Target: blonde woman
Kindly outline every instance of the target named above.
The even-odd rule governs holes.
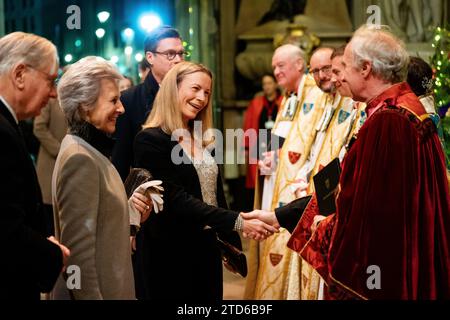
[[[222,300],[222,266],[220,250],[217,244],[217,236],[241,248],[241,241],[236,231],[256,234],[255,238],[264,239],[278,229],[257,220],[243,220],[238,212],[227,210],[219,169],[211,153],[213,139],[208,137],[207,132],[212,126],[212,74],[206,67],[190,62],[180,62],[169,71],[162,82],[149,118],[135,140],[135,165],[150,170],[154,177],[163,181],[164,191],[164,210],[159,214],[151,216],[138,235],[138,247],[136,265],[137,288],[138,298],[151,299],[176,299],[210,301]],[[194,125],[202,127],[194,133]]]

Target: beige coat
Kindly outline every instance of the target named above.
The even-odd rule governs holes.
[[[130,242],[129,237],[130,233],[128,204],[125,189],[118,173],[110,161],[84,140],[76,136],[68,134],[62,141],[61,150],[56,161],[52,184],[53,188],[53,201],[56,238],[71,250],[71,255],[68,264],[79,266],[81,273],[81,288],[72,290],[75,299],[135,299],[134,280],[132,271]]]
[[[59,150],[61,142],[67,131],[67,123],[63,112],[56,99],[51,99],[47,105],[42,110],[40,115],[35,118],[34,123],[34,134],[40,142],[40,146],[36,168],[37,174],[43,197],[43,202],[46,204],[52,204],[51,189],[51,180],[54,166]]]

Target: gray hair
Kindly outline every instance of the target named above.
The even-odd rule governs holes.
[[[295,45],[291,44],[286,44],[279,47],[275,50],[274,55],[278,52],[283,51],[287,53],[294,59],[298,59],[302,60],[303,70],[306,70],[306,61],[307,61],[305,52],[299,47]]]
[[[100,93],[101,85],[101,80],[106,79],[112,80],[117,82],[123,79],[122,76],[113,64],[99,57],[92,56],[88,56],[71,65],[60,79],[57,90],[58,94],[58,99],[67,119],[70,129],[84,125],[85,121],[82,116],[82,111],[86,112],[93,109]]]
[[[404,43],[390,32],[387,27],[371,28],[364,25],[356,31],[350,43],[352,50],[354,63],[360,69],[364,62],[368,61],[372,63],[372,71],[374,75],[393,84],[405,81],[407,74],[407,68],[409,61],[409,55],[405,48]]]
[[[56,47],[48,40],[42,37],[33,34],[21,32],[14,32],[0,38],[0,76],[3,76],[19,64],[25,64],[30,66],[39,70],[49,66],[52,68],[51,73],[56,73],[59,65],[59,61]]]

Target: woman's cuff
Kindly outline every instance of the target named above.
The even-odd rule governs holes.
[[[240,214],[239,214],[235,222],[235,224],[233,230],[234,231],[236,231],[242,233],[243,229],[243,219]]]

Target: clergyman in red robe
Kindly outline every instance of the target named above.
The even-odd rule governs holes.
[[[320,273],[327,283],[329,297],[336,299],[354,298],[361,299],[450,299],[450,201],[443,150],[434,125],[419,100],[404,81],[409,57],[401,41],[384,29],[371,29],[363,26],[355,34],[346,48],[343,60],[344,68],[343,81],[347,82],[355,100],[367,103],[366,111],[368,118],[359,132],[356,140],[350,148],[343,162],[339,191],[336,202],[336,213],[321,221],[313,233],[310,228],[318,211],[315,196],[309,203],[288,245],[295,250]]]

